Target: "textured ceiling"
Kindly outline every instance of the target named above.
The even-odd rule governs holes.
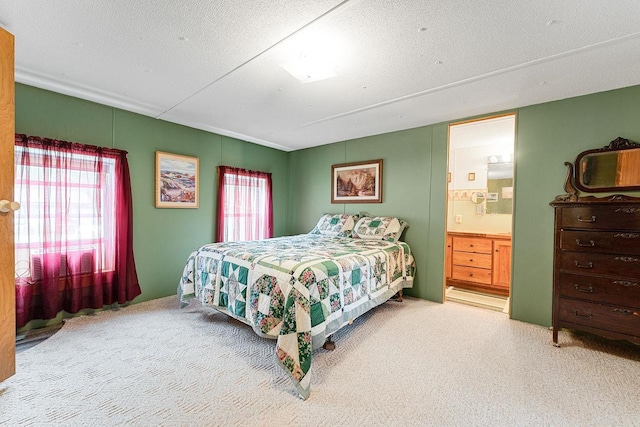
[[[640,84],[640,2],[636,0],[521,0],[457,0],[357,0],[345,1],[297,0],[207,1],[125,0],[1,0],[0,25],[16,35],[16,81],[162,119],[288,151],[591,93]],[[280,66],[299,57],[309,46],[309,39],[328,47],[337,77],[302,85]]]

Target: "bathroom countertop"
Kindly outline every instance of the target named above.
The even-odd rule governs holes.
[[[511,233],[489,233],[475,232],[453,231],[447,231],[448,235],[464,237],[482,237],[498,239],[511,239]]]

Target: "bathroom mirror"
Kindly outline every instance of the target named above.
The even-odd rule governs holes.
[[[513,207],[513,162],[502,162],[500,163],[489,163],[487,171],[487,198],[486,214],[511,214]]]
[[[581,153],[577,156],[575,163],[575,187],[586,192],[603,192],[625,190],[640,190],[640,144],[619,137],[601,149],[588,150]]]

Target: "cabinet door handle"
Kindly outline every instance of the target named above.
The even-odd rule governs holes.
[[[582,222],[586,222],[591,223],[596,221],[596,216],[591,216],[591,218],[587,219],[582,219],[581,215],[580,217],[579,215],[577,218],[577,221]]]
[[[588,288],[581,288],[578,284],[574,284],[575,288],[578,292],[589,293],[593,293],[594,291],[594,290],[593,286],[589,285]]]
[[[574,311],[574,315],[577,317],[588,318],[592,318],[593,316],[594,315],[590,313],[588,314],[582,314],[577,311]]]
[[[582,268],[589,269],[593,268],[593,263],[591,262],[586,263],[588,264],[582,264],[578,261],[575,261],[575,266],[579,268]]]
[[[613,312],[620,313],[625,315],[629,315],[633,314],[633,311],[626,309],[620,309],[617,308],[613,309]]]
[[[581,244],[580,239],[576,239],[576,242],[577,246],[584,247],[594,247],[595,245],[595,241],[591,240],[590,239],[588,243],[582,243]]]

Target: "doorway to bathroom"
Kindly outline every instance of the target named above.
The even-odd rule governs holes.
[[[451,124],[449,130],[447,212],[447,230],[446,234],[444,300],[467,304],[508,313],[510,305],[512,230],[514,183],[515,113]]]

